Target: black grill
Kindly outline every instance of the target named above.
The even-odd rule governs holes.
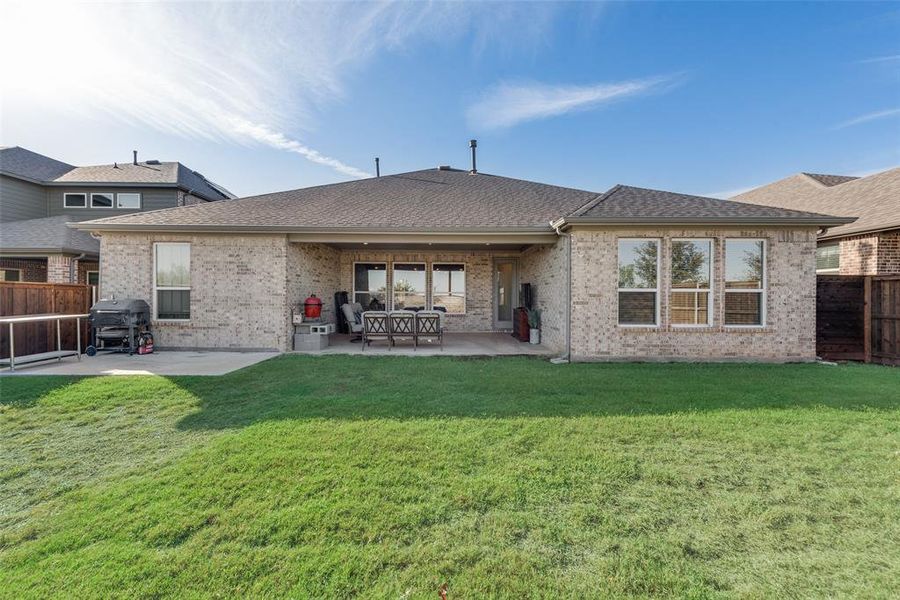
[[[147,302],[143,300],[126,298],[117,300],[101,300],[94,304],[90,311],[90,318],[92,337],[92,344],[94,350],[115,350],[132,354],[137,349],[142,334],[149,333],[150,327],[150,308]],[[91,354],[90,347],[87,352]]]

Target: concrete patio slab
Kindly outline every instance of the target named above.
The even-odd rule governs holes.
[[[415,350],[411,341],[401,341],[389,349],[387,341],[374,341],[362,351],[362,342],[350,342],[350,335],[334,334],[329,336],[330,346],[322,350],[293,353],[318,355],[335,354],[350,354],[368,356],[518,356],[522,355],[537,356],[552,356],[559,354],[543,346],[520,342],[507,333],[449,333],[444,335],[443,351],[437,343],[420,344]]]
[[[0,376],[55,375],[83,376],[98,375],[206,375],[211,376],[222,375],[260,362],[278,355],[276,352],[226,352],[204,351],[158,351],[148,355],[107,354],[101,353],[93,357],[82,356],[81,362],[74,357],[40,363],[32,363],[16,367],[15,372],[8,369],[0,370]]]

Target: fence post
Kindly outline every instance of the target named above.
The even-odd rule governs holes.
[[[872,358],[872,276],[864,276],[864,303],[863,308],[864,330],[864,359],[865,363],[870,363]]]

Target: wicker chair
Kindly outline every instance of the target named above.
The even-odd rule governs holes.
[[[362,322],[363,326],[362,335],[362,350],[364,351],[367,345],[376,340],[387,340],[390,348],[390,330],[389,326],[388,313],[384,311],[366,311],[362,313]]]
[[[395,345],[398,339],[411,339],[415,349],[417,345],[416,328],[416,313],[411,311],[401,310],[389,312],[391,345]]]
[[[443,349],[443,334],[442,323],[443,313],[439,311],[434,310],[432,311],[421,311],[416,314],[416,334],[417,344],[424,340],[432,340],[436,339],[439,341],[441,350]]]

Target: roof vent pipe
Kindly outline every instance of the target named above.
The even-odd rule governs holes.
[[[473,139],[468,143],[471,149],[472,159],[472,163],[471,174],[477,174],[476,160],[476,156],[477,140]]]
[[[133,150],[133,163],[134,165],[138,165],[137,150]]]
[[[375,157],[376,177],[380,177],[380,159],[379,157]]]

